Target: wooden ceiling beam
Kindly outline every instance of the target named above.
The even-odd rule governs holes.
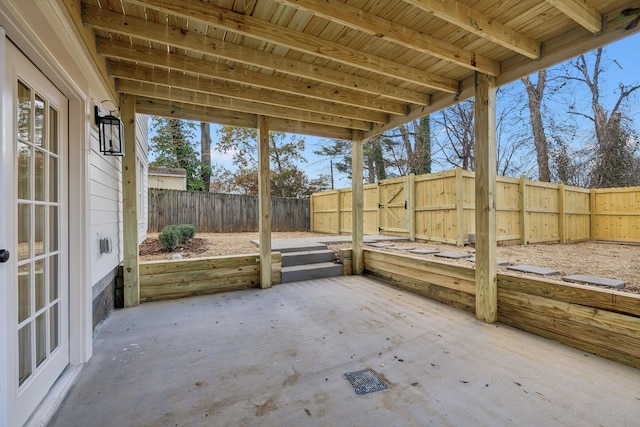
[[[520,57],[515,57],[502,62],[502,73],[497,79],[497,84],[501,86],[543,69],[551,67],[572,58],[632,35],[640,33],[640,0],[635,0],[626,8],[621,8],[606,15],[607,21],[602,31],[597,35],[590,34],[580,27],[576,27],[569,31],[545,42],[545,55],[539,60],[533,61]]]
[[[533,39],[512,29],[501,23],[457,1],[450,0],[446,1],[438,0],[403,0],[413,6],[436,16],[441,19],[479,36],[532,59],[540,58],[540,43]]]
[[[288,108],[331,115],[369,122],[386,123],[389,118],[388,114],[369,110],[359,109],[331,102],[316,100],[311,101],[303,96],[292,95],[269,90],[257,89],[228,82],[224,82],[204,77],[196,77],[179,72],[172,72],[162,68],[154,68],[122,62],[108,62],[108,69],[109,75],[115,78],[133,80],[141,82],[152,82],[156,84],[237,99],[262,104],[262,109],[272,105]]]
[[[607,22],[601,34],[595,36],[578,27],[545,42],[545,55],[538,60],[533,60],[520,56],[501,62],[501,75],[497,78],[496,85],[501,86],[510,83],[539,70],[551,67],[576,56],[585,53],[635,34],[640,34],[640,26],[638,22],[640,18],[640,0],[634,0],[634,7],[622,8],[607,15]],[[369,138],[395,128],[407,122],[441,110],[462,101],[469,99],[474,96],[475,77],[471,76],[463,81],[461,93],[455,98],[448,94],[439,94],[433,97],[433,102],[427,106],[416,106],[404,116],[392,117],[387,124],[376,126],[370,131],[364,133],[364,138]]]
[[[229,43],[189,31],[183,31],[178,28],[168,28],[163,24],[159,24],[86,5],[84,17],[85,23],[91,27],[105,31],[120,34],[154,43],[163,44],[244,64],[281,72],[287,74],[347,89],[360,91],[375,95],[387,97],[398,101],[425,105],[429,95],[387,84],[374,80],[351,75],[343,72],[331,69],[242,46],[234,43]]]
[[[353,91],[342,91],[328,85],[311,83],[287,79],[207,60],[194,58],[183,55],[170,53],[156,49],[103,39],[98,39],[98,49],[101,54],[109,58],[118,59],[184,72],[195,73],[199,75],[225,81],[307,97],[395,115],[404,115],[406,111],[406,106],[402,104],[364,93],[360,93]]]
[[[97,70],[99,71],[110,94],[114,100],[118,100],[118,95],[115,89],[114,81],[108,77],[105,59],[99,56],[96,47],[95,38],[96,40],[95,34],[93,30],[84,26],[82,20],[82,15],[81,11],[82,5],[80,0],[61,0],[68,15],[70,23],[71,21],[83,42],[93,61]]]
[[[596,10],[585,0],[545,0],[550,4],[559,10],[564,14],[594,34],[602,31],[603,16]]]
[[[257,114],[241,113],[215,108],[151,98],[136,97],[136,113],[175,118],[234,126],[257,128]],[[270,118],[270,129],[275,131],[338,139],[350,140],[353,134],[352,130],[329,126],[290,120]]]
[[[333,22],[338,22],[344,25],[422,53],[427,54],[466,68],[493,76],[498,76],[500,72],[500,65],[495,61],[471,51],[429,36],[421,32],[347,4],[341,1],[331,0],[324,0],[320,2],[313,0],[273,0],[281,3],[300,9]]]
[[[129,3],[150,8],[159,12],[198,22],[246,36],[273,43],[302,52],[388,77],[398,79],[428,88],[455,94],[458,90],[458,82],[452,79],[437,75],[388,60],[384,58],[358,50],[347,47],[339,43],[329,41],[235,12],[210,3],[202,2],[198,0],[183,0],[179,2],[172,0],[128,0]],[[180,38],[182,33],[178,32],[171,37]],[[126,21],[131,18],[121,16]]]
[[[305,111],[286,108],[272,105],[268,109],[259,104],[236,99],[223,97],[211,94],[129,80],[118,79],[116,83],[116,89],[121,93],[178,102],[187,103],[252,114],[259,114],[271,117],[351,129],[368,130],[372,129],[372,123]]]

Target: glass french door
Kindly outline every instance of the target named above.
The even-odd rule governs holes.
[[[16,304],[13,316],[15,409],[14,420],[21,424],[29,417],[69,362],[68,325],[68,270],[66,225],[67,211],[66,170],[67,100],[16,48],[6,50],[9,58],[15,59],[7,62],[7,85],[14,90],[13,147],[13,159],[5,158],[5,163],[12,161],[7,169],[13,171],[14,196],[12,221],[16,246],[12,254],[15,260],[13,298]]]

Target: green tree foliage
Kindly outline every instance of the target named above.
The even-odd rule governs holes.
[[[302,154],[305,148],[305,139],[295,136],[288,136],[282,132],[269,132],[269,147],[271,178],[271,191],[273,196],[282,197],[305,197],[315,192],[324,190],[328,188],[328,176],[323,176],[311,181],[306,174],[297,164],[307,162]],[[230,192],[237,192],[254,195],[258,193],[258,146],[256,129],[224,126],[217,133],[218,137],[217,150],[226,153],[233,153],[233,162],[237,169],[233,172],[223,168],[216,168],[213,172],[214,179],[212,185],[213,191]]]
[[[149,147],[150,153],[154,158],[150,165],[153,166],[177,168],[184,168],[187,173],[187,190],[194,191],[205,191],[205,186],[202,179],[204,169],[211,167],[200,160],[195,140],[195,123],[171,118],[153,117],[151,128],[153,133]]]

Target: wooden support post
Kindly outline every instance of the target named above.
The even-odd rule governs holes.
[[[465,234],[466,228],[464,222],[464,183],[462,169],[463,168],[457,167],[455,171],[456,175],[456,211],[457,233],[457,246],[463,246],[465,241]]]
[[[559,211],[559,221],[558,226],[559,240],[560,244],[566,244],[567,239],[565,211],[565,188],[564,184],[559,184],[558,189],[559,193],[558,197],[559,197],[558,201]]]
[[[415,174],[411,173],[408,178],[408,204],[409,226],[409,233],[410,241],[415,241],[416,229],[416,213],[415,209],[416,201],[416,193]]]
[[[120,95],[120,113],[124,128],[125,154],[122,160],[123,216],[123,253],[124,307],[131,307],[139,305],[140,298],[139,273],[138,221],[138,214],[137,165],[136,144],[135,97],[130,95]]]
[[[526,201],[526,180],[524,175],[521,175],[520,179],[519,192],[519,200],[520,222],[520,228],[519,226],[520,234],[521,244],[526,246],[527,242],[527,235],[526,237],[527,229]]]
[[[260,285],[263,289],[271,287],[272,283],[271,225],[271,197],[270,174],[269,137],[269,126],[267,117],[259,115],[258,118],[258,140],[259,162],[259,174],[258,178],[259,192],[259,234],[260,256]]]
[[[363,151],[362,132],[354,132],[354,137],[352,141],[352,243],[353,247],[352,264],[352,274],[357,275],[361,275],[364,269],[363,254]]]
[[[476,195],[476,317],[489,323],[496,322],[498,318],[497,305],[497,257],[495,192],[496,186],[496,117],[495,78],[476,72],[475,103],[474,109],[475,119],[475,155],[476,177],[475,189]]]

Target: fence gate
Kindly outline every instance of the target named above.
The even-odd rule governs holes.
[[[379,214],[379,231],[384,234],[405,235],[410,235],[409,222],[408,199],[408,192],[407,177],[403,177],[393,179],[380,181],[379,186],[379,202],[378,206]]]

